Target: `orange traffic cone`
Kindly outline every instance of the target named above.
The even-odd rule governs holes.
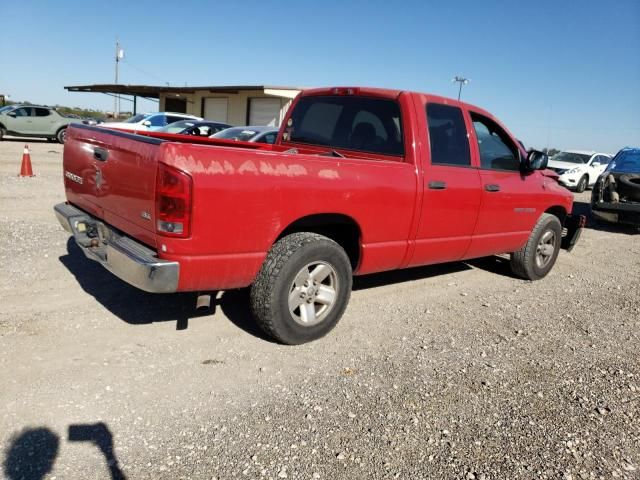
[[[22,160],[21,168],[19,176],[24,177],[31,177],[35,176],[32,171],[32,167],[28,145],[25,145]]]

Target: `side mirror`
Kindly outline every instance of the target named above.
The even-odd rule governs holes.
[[[16,118],[16,116],[15,112],[9,112],[7,115],[11,117]]]
[[[601,163],[599,162],[594,162],[590,165],[593,167],[600,167],[601,165]]]
[[[143,126],[147,126],[147,127],[151,126],[151,122],[148,120],[146,120],[143,122],[142,123]]]
[[[530,150],[528,153],[523,165],[524,172],[532,172],[536,170],[543,170],[547,168],[549,157],[544,153],[540,151],[534,150]]]

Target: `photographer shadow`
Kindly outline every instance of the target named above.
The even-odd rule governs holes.
[[[42,480],[52,470],[58,455],[60,441],[58,435],[48,428],[44,427],[28,428],[11,438],[3,464],[4,474],[8,480]],[[113,436],[106,424],[101,422],[93,424],[84,424],[70,425],[68,429],[68,442],[89,442],[98,448],[105,458],[111,480],[126,480],[126,476],[120,468],[119,463],[114,451]]]

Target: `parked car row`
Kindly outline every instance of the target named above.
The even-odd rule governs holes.
[[[194,115],[168,112],[159,112],[159,113],[135,115],[123,122],[111,122],[103,124],[104,127],[138,132],[143,131],[155,131],[163,133],[172,133],[216,138],[239,141],[273,144],[276,140],[279,128],[267,126],[240,126],[234,127],[225,123],[208,121]]]

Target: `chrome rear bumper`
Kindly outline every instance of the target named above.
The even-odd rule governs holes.
[[[138,242],[122,234],[103,222],[70,204],[62,203],[54,206],[54,211],[62,227],[74,236],[75,241],[87,257],[101,264],[108,270],[119,278],[136,287],[145,291],[155,293],[171,293],[177,291],[179,276],[179,262],[167,261],[157,258],[154,251]]]

